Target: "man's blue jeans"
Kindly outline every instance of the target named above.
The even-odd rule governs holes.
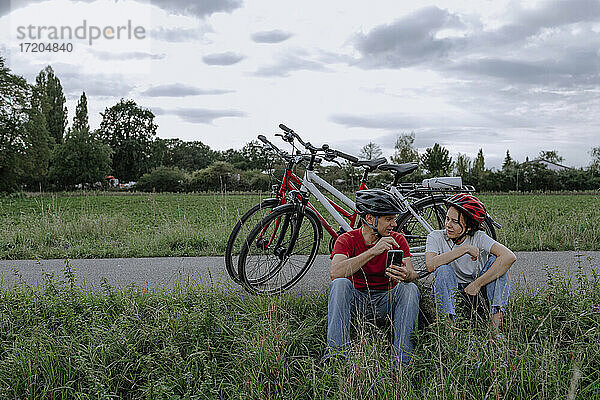
[[[415,283],[399,283],[391,290],[378,290],[360,291],[354,288],[353,284],[348,278],[337,278],[331,282],[329,288],[328,309],[327,348],[324,359],[328,358],[331,353],[345,353],[350,341],[352,315],[357,315],[378,321],[391,317],[393,324],[394,339],[393,344],[393,355],[405,365],[409,364],[412,356],[413,345],[409,336],[417,324],[419,305],[419,291]]]
[[[458,283],[456,274],[451,266],[447,265],[442,265],[435,270],[435,274],[433,289],[433,293],[436,298],[438,304],[438,308],[444,315],[456,315],[456,298],[458,293],[463,290],[467,285]],[[504,309],[508,303],[510,288],[510,271],[507,271],[505,274],[493,281],[483,287],[480,292],[486,302],[491,314],[495,314],[499,312],[504,312]],[[486,263],[479,276],[483,275],[490,267],[497,257],[491,254]]]

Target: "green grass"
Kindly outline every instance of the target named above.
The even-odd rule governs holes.
[[[585,399],[600,398],[600,279],[595,275],[589,279],[579,275],[579,289],[572,289],[569,283],[551,277],[545,290],[535,293],[524,292],[512,297],[505,319],[505,341],[494,340],[485,323],[458,319],[452,328],[442,319],[423,327],[415,335],[415,355],[409,368],[396,370],[390,361],[390,344],[385,331],[368,328],[358,330],[349,360],[338,359],[327,365],[318,364],[325,344],[327,301],[324,295],[287,295],[279,297],[250,297],[219,289],[205,290],[192,286],[178,288],[173,291],[146,291],[134,287],[119,293],[106,285],[103,293],[82,292],[74,285],[67,266],[67,279],[60,281],[48,278],[45,286],[36,290],[20,287],[0,290],[0,398],[16,399],[114,398],[137,399],[346,399],[369,398],[412,399],[481,399],[486,398],[533,399],[576,398]],[[459,332],[456,337],[450,339],[449,329]]]
[[[133,257],[222,255],[231,229],[237,218],[262,198],[258,195],[143,194],[118,196],[99,193],[90,193],[78,196],[66,195],[23,198],[0,197],[0,259]],[[516,251],[555,250],[600,250],[600,195],[486,195],[481,197],[494,217],[504,226],[498,233],[498,239]],[[327,252],[329,236],[325,233],[321,252]]]

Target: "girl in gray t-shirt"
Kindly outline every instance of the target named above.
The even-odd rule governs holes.
[[[507,304],[509,292],[509,269],[516,259],[513,252],[487,235],[480,229],[486,215],[485,206],[474,196],[461,193],[446,200],[448,209],[445,220],[445,230],[432,231],[427,237],[425,258],[428,271],[435,271],[433,290],[441,312],[447,315],[455,315],[456,293],[462,294],[470,304],[477,306],[481,297],[491,313],[491,326],[495,333],[499,333],[504,308]]]

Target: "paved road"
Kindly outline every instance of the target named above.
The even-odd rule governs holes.
[[[133,283],[138,287],[159,289],[191,284],[205,286],[220,287],[230,290],[240,290],[228,277],[225,271],[223,257],[174,257],[170,258],[86,259],[71,260],[70,264],[75,273],[78,286],[91,290],[102,290],[103,280],[118,289],[126,288]],[[580,267],[588,276],[592,270],[600,273],[600,251],[591,251],[571,252],[517,252],[517,261],[511,269],[512,285],[518,289],[536,289],[545,286],[546,271],[549,267],[566,276],[572,276]],[[0,260],[0,286],[6,288],[18,284],[26,284],[32,286],[43,285],[45,274],[52,274],[57,278],[63,278],[64,260]],[[327,256],[318,256],[313,266],[294,290],[299,291],[320,291],[325,289],[329,281],[328,274],[329,260]]]

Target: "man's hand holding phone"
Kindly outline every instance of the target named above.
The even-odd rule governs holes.
[[[385,275],[392,279],[396,281],[406,281],[409,277],[409,273],[404,260],[403,259],[403,250],[389,250],[387,254],[386,266]]]

